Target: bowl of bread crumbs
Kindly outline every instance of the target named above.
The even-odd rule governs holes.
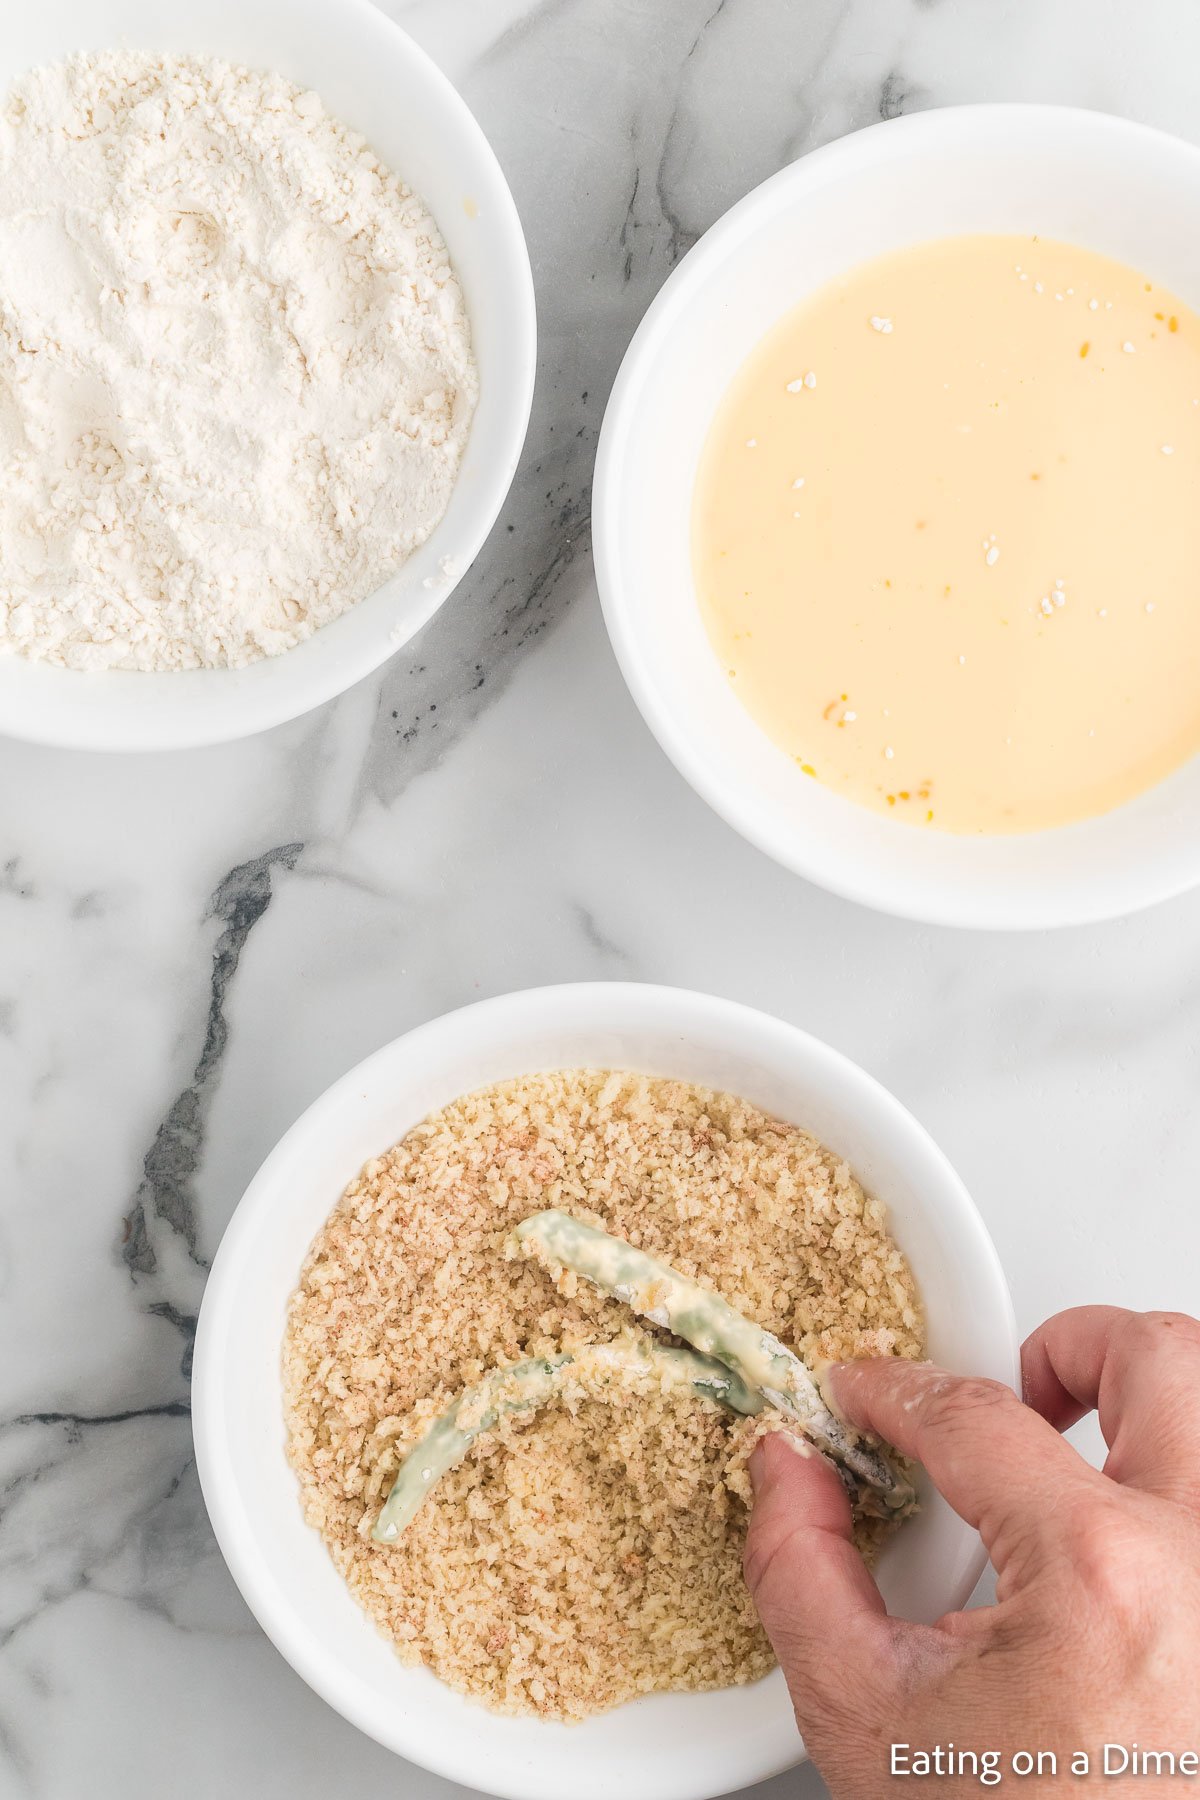
[[[1015,1382],[1018,1344],[1007,1289],[987,1233],[959,1180],[920,1126],[862,1070],[789,1025],[731,1003],[677,990],[615,984],[544,989],[481,1003],[416,1029],[367,1060],[314,1104],[268,1158],[231,1220],[205,1293],[195,1351],[194,1420],[199,1473],[217,1538],[243,1594],[277,1647],[328,1702],[383,1744],[442,1775],[515,1800],[608,1800],[618,1790],[656,1800],[702,1800],[768,1777],[803,1757],[785,1690],[740,1574],[750,1497],[745,1458],[762,1431],[803,1416],[806,1435],[839,1460],[855,1501],[856,1539],[894,1609],[928,1620],[964,1603],[985,1562],[976,1535],[887,1448],[851,1440],[824,1409],[809,1373],[825,1360],[864,1355],[931,1356],[953,1368]]]

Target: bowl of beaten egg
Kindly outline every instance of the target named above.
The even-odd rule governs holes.
[[[632,342],[609,403],[598,458],[593,528],[598,579],[611,640],[638,706],[676,767],[728,822],[782,864],[837,893],[903,916],[966,927],[1042,927],[1114,917],[1188,889],[1200,878],[1200,360],[1200,243],[1181,226],[1200,199],[1200,150],[1162,134],[1100,114],[1046,107],[979,106],[928,113],[870,128],[805,157],[756,189],[711,229],[665,285]]]

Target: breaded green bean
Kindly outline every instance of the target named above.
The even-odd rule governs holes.
[[[619,1238],[559,1210],[553,1209],[531,1215],[509,1237],[514,1250],[535,1259],[552,1273],[565,1268],[587,1280],[652,1323],[670,1331],[737,1373],[741,1380],[800,1426],[808,1438],[869,1492],[863,1498],[876,1500],[887,1515],[913,1510],[915,1491],[881,1450],[864,1441],[832,1414],[807,1366],[769,1331],[744,1317],[717,1294]]]
[[[761,1394],[747,1387],[734,1369],[701,1354],[640,1339],[636,1344],[620,1340],[550,1357],[537,1358],[489,1372],[476,1387],[464,1391],[431,1426],[405,1458],[370,1535],[376,1543],[393,1543],[408,1525],[439,1478],[461,1463],[479,1435],[494,1428],[503,1417],[540,1407],[552,1400],[571,1378],[589,1379],[601,1386],[612,1380],[631,1386],[640,1380],[655,1380],[692,1390],[699,1397],[745,1415],[755,1413],[765,1405]]]

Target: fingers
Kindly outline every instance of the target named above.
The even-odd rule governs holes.
[[[841,1753],[854,1733],[876,1736],[876,1720],[891,1713],[897,1684],[915,1679],[917,1669],[941,1667],[958,1654],[956,1646],[933,1629],[889,1619],[881,1595],[852,1540],[850,1507],[842,1485],[828,1461],[810,1446],[779,1431],[761,1440],[749,1463],[756,1496],[745,1551],[745,1578],[787,1680],[801,1733],[821,1764]]]
[[[1139,1314],[1109,1307],[1083,1307],[1058,1314],[1030,1336],[1022,1350],[1023,1379],[1028,1403],[1061,1431],[1095,1408],[1109,1452],[1104,1472],[1112,1478],[1200,1511],[1200,1322],[1178,1313]]]
[[[1033,1558],[1046,1536],[1043,1527],[1058,1514],[1063,1503],[1096,1482],[1095,1473],[1037,1412],[1025,1406],[1004,1384],[952,1375],[933,1365],[881,1358],[832,1366],[825,1379],[838,1407],[850,1423],[873,1432],[923,1464],[937,1488],[960,1516],[979,1530],[994,1563],[1001,1572],[1018,1550]]]
[[[1061,1432],[1068,1429],[1097,1406],[1101,1374],[1112,1332],[1129,1314],[1120,1308],[1096,1306],[1071,1309],[1060,1313],[1033,1332],[1022,1346],[1022,1383],[1025,1400]]]
[[[809,1646],[829,1645],[829,1633],[866,1628],[885,1614],[884,1602],[852,1541],[850,1504],[835,1471],[823,1456],[797,1439],[779,1431],[761,1440],[749,1464],[756,1496],[745,1551],[745,1576],[764,1626],[782,1663],[785,1649],[803,1659]]]

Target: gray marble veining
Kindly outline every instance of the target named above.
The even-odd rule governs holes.
[[[1199,138],[1200,9],[1183,0],[420,0],[391,9],[462,85],[509,173],[530,241],[542,323],[538,399],[520,476],[490,543],[452,601],[384,673],[311,717],[251,742],[189,756],[87,759],[0,742],[0,1794],[13,1800],[315,1799],[332,1791],[400,1793],[427,1800],[461,1790],[396,1762],[316,1701],[263,1638],[233,1588],[209,1533],[192,1466],[186,1375],[204,1273],[246,1180],[295,1115],[349,1065],[409,1025],[477,996],[546,980],[624,976],[704,987],[766,1007],[830,1039],[882,1078],[928,1124],[976,1194],[1010,1275],[1022,1326],[1079,1299],[1196,1307],[1200,896],[1125,923],[1042,938],[970,937],[872,916],[792,880],[728,832],[680,781],[651,741],[622,686],[601,627],[588,558],[588,487],[603,403],[629,335],[671,266],[730,203],[793,156],[857,126],[917,108],[983,98],[1053,99],[1111,109]],[[821,1793],[812,1771],[764,1787],[763,1795]]]

